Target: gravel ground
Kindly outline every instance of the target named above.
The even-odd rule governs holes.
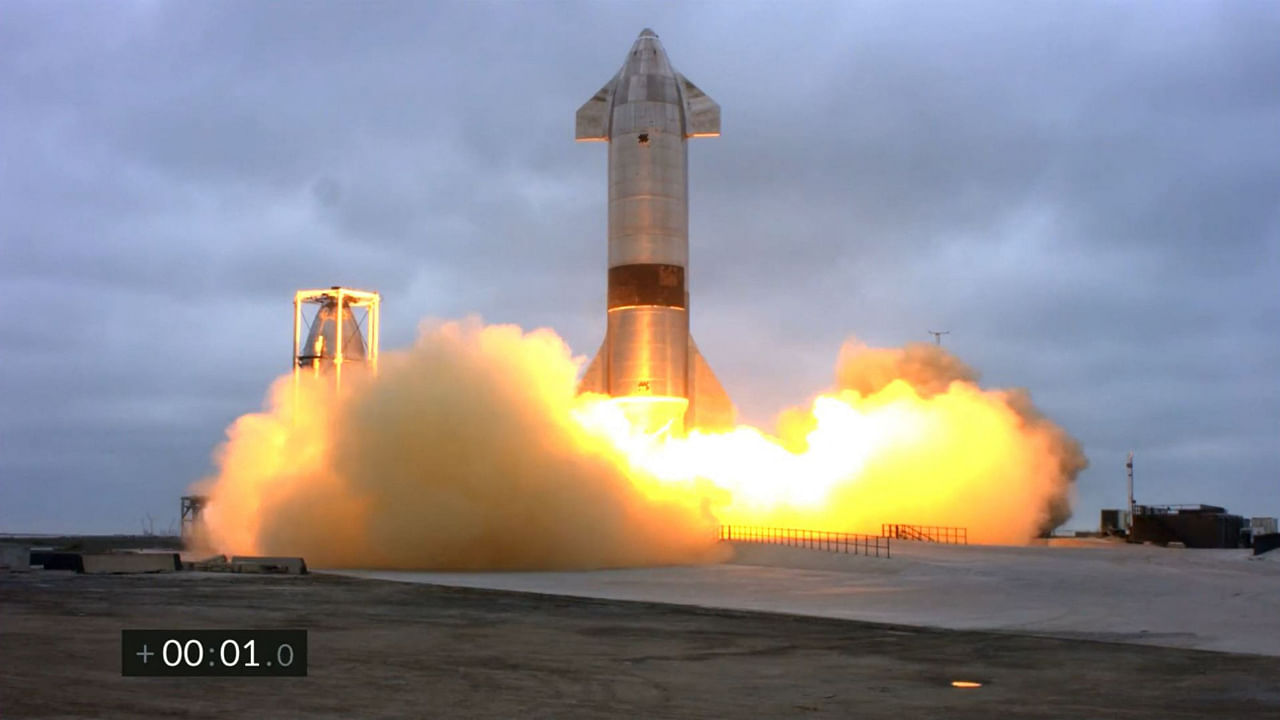
[[[0,718],[155,718],[684,717],[1105,718],[1280,717],[1280,658],[1001,634],[937,630],[827,619],[365,580],[319,574],[291,577],[183,573],[141,576],[92,576],[40,571],[0,575]],[[121,628],[297,628],[309,630],[309,676],[304,678],[121,678]],[[952,679],[984,682],[980,689],[954,690]]]

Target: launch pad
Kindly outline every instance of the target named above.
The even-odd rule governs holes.
[[[1016,633],[1280,656],[1280,556],[1255,558],[1246,550],[1179,550],[1100,541],[1081,547],[947,545],[893,540],[891,561],[870,553],[822,552],[800,547],[735,542],[728,564],[542,573],[349,571],[343,573],[366,578],[606,599],[654,602],[965,630]]]

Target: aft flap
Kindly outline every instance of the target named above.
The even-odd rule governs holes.
[[[689,377],[690,403],[685,425],[686,429],[695,429],[712,432],[731,430],[736,424],[736,408],[690,336],[689,341],[690,364]]]
[[[591,392],[589,393],[608,394],[605,385],[604,363],[602,358],[605,354],[607,340],[601,346],[597,353],[588,366],[579,382],[577,390],[578,394]]]

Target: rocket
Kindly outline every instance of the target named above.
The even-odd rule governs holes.
[[[604,341],[580,382],[579,391],[601,393],[630,402],[633,407],[663,408],[678,433],[694,428],[707,430],[732,427],[736,410],[690,335],[688,275],[688,139],[720,135],[720,105],[673,68],[656,34],[648,28],[641,32],[618,73],[576,112],[576,140],[608,142],[608,245],[607,324]]]

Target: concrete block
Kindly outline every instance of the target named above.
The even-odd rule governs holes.
[[[1253,555],[1261,555],[1273,551],[1280,547],[1280,533],[1267,533],[1269,534],[1258,535],[1253,538]]]
[[[308,572],[304,559],[300,557],[273,557],[235,556],[230,560],[233,572],[288,574],[304,574]]]
[[[71,570],[79,572],[84,571],[80,553],[72,552],[45,550],[32,550],[30,554],[30,564],[49,570]]]
[[[120,553],[82,554],[82,571],[86,574],[143,573],[170,572],[182,569],[178,553],[149,553]]]
[[[207,571],[230,571],[230,566],[225,555],[218,554],[211,556],[198,558],[191,560],[183,560],[182,565],[184,570]]]
[[[28,546],[15,544],[0,544],[0,571],[17,571],[22,572],[30,570],[31,560],[31,554]]]

